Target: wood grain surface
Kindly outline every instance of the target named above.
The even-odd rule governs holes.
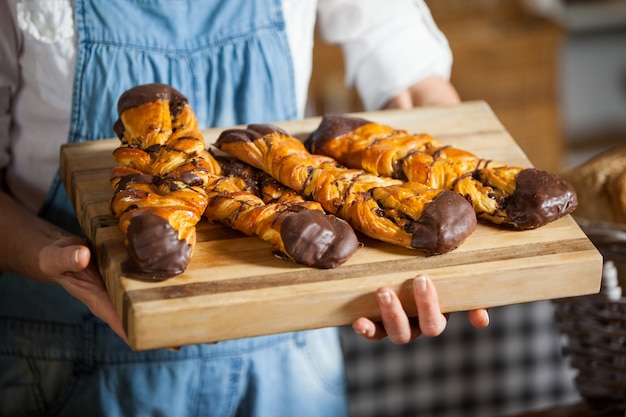
[[[444,255],[424,257],[407,248],[397,247],[359,235],[364,246],[345,264],[332,270],[322,270],[305,267],[273,257],[271,245],[255,237],[247,237],[220,224],[212,224],[204,219],[198,226],[198,241],[193,259],[185,273],[164,282],[147,282],[123,276],[120,265],[127,257],[116,219],[110,213],[108,204],[113,192],[108,180],[113,161],[111,152],[120,144],[117,139],[65,145],[61,151],[62,177],[84,232],[94,246],[100,271],[134,349],[139,350],[218,341],[260,335],[348,324],[360,316],[379,317],[374,291],[383,285],[396,289],[408,312],[415,314],[410,282],[419,272],[428,274],[436,284],[443,311],[450,312],[596,293],[599,289],[602,265],[602,257],[570,216],[532,231],[511,231],[483,224],[457,250]],[[365,113],[358,116],[416,133],[426,132],[443,142],[510,165],[532,166],[485,102],[468,102],[457,106]],[[318,126],[319,118],[277,123],[294,136],[303,138]],[[223,128],[203,131],[207,145],[214,143]]]

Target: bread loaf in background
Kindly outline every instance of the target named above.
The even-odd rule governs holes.
[[[611,261],[616,268],[618,283],[622,290],[622,294],[626,296],[626,239],[626,145],[609,148],[578,166],[567,171],[563,175],[574,187],[578,195],[579,203],[573,215],[583,230],[602,254],[606,265]]]
[[[584,163],[565,172],[562,176],[573,185],[578,195],[578,207],[573,214],[576,218],[588,221],[626,225],[626,145],[620,145],[604,151]]]

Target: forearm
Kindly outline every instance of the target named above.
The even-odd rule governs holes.
[[[377,0],[319,0],[318,23],[322,37],[329,42],[341,45],[344,54],[347,82],[358,89],[365,110],[378,110],[401,91],[428,77],[437,76],[445,79],[449,78],[452,64],[452,54],[445,37],[436,26],[427,6],[423,0],[399,0],[391,2],[381,2]]]

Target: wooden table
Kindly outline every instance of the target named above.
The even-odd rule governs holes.
[[[414,251],[359,236],[364,245],[346,264],[331,270],[312,269],[272,257],[270,244],[255,237],[247,237],[222,225],[202,221],[198,226],[198,241],[193,259],[185,273],[164,282],[145,282],[123,276],[120,265],[127,257],[116,219],[108,212],[112,191],[108,181],[110,168],[114,165],[111,154],[120,141],[113,139],[64,146],[62,150],[62,177],[85,233],[94,246],[100,271],[113,302],[123,322],[133,348],[141,350],[348,324],[360,316],[379,317],[374,291],[383,285],[396,289],[410,315],[416,311],[412,297],[411,280],[419,272],[427,273],[436,283],[443,311],[449,312],[594,293],[599,289],[602,265],[601,257],[570,216],[536,230],[510,231],[483,224],[457,250],[444,255],[428,257],[417,255]],[[488,106],[482,102],[470,102],[456,106],[370,113],[361,116],[413,132],[427,132],[443,142],[510,165],[527,166],[531,164]],[[319,119],[307,119],[278,124],[295,136],[304,137],[318,126]],[[222,129],[204,131],[207,145],[215,141]]]

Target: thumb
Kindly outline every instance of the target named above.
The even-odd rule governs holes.
[[[77,272],[86,268],[89,263],[91,255],[88,247],[81,245],[60,246],[53,244],[43,248],[40,254],[39,261],[41,270],[52,275],[60,275],[66,272]]]

